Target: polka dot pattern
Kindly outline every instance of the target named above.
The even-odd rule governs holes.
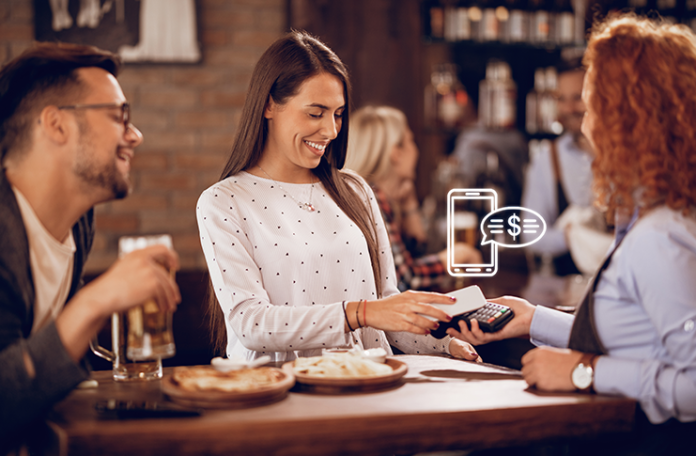
[[[216,294],[227,320],[228,354],[254,358],[264,353],[279,361],[320,354],[322,348],[356,345],[366,348],[382,347],[391,352],[386,333],[370,328],[363,328],[351,334],[344,332],[343,300],[375,299],[376,293],[366,241],[362,233],[328,196],[322,184],[283,184],[283,188],[299,201],[306,201],[311,190],[317,212],[310,213],[296,206],[273,181],[242,172],[214,185],[202,193],[197,205],[197,216],[201,242]],[[398,293],[394,279],[394,267],[386,231],[377,206],[373,198],[369,203],[375,217],[380,246],[379,258],[384,276],[382,284],[385,296]],[[415,353],[416,348],[411,349],[413,337],[403,337],[404,344],[396,344],[402,351]],[[431,343],[419,342],[417,350],[442,345],[441,340]],[[363,189],[371,196],[371,189],[363,182]]]

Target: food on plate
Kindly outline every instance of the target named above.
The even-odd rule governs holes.
[[[330,378],[365,378],[374,377],[391,374],[394,370],[388,365],[375,362],[350,352],[343,353],[332,353],[314,357],[303,358],[299,358],[294,361],[293,371],[297,374],[301,374],[315,377]]]
[[[276,368],[266,367],[247,369],[243,369],[226,372],[221,372],[209,366],[197,366],[195,367],[176,367],[172,375],[172,381],[182,389],[187,391],[210,392],[248,392],[260,389],[280,382],[286,375]]]

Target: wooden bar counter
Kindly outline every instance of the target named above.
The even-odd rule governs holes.
[[[233,454],[247,455],[408,454],[429,451],[499,447],[525,444],[560,438],[593,436],[611,432],[627,432],[632,428],[636,403],[631,400],[614,397],[579,394],[547,394],[528,389],[518,372],[439,356],[402,355],[395,358],[408,364],[408,372],[396,387],[379,392],[326,395],[292,390],[285,399],[263,406],[238,410],[207,410],[201,417],[118,420],[99,419],[93,404],[102,399],[164,401],[160,381],[137,383],[117,383],[112,381],[110,371],[98,371],[92,375],[99,383],[98,388],[77,390],[54,408],[50,420],[59,437],[63,451],[71,455],[100,454],[174,455]]]

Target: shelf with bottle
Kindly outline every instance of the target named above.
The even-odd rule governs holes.
[[[478,52],[465,45],[453,44],[451,50],[450,60],[455,64],[436,65],[429,82],[425,88],[425,133],[440,133],[444,136],[455,135],[463,128],[476,124],[491,129],[504,129],[513,128],[532,136],[547,136],[557,131],[552,128],[527,128],[527,94],[534,90],[534,79],[535,69],[552,67],[560,61],[562,53],[560,49],[549,50],[537,49],[522,53],[509,48],[488,52]],[[460,95],[447,97],[440,95],[451,91],[440,86],[442,79],[439,72],[442,67],[448,68],[449,74],[447,79]],[[453,106],[457,100],[465,102],[459,106]],[[544,100],[550,96],[545,90]],[[545,108],[550,104],[544,101]],[[542,125],[551,125],[548,121]]]
[[[425,126],[428,133],[439,133],[456,134],[462,127],[475,121],[475,114],[468,93],[460,81],[457,74],[457,65],[450,63],[434,64],[429,82],[426,86],[424,93]]]
[[[585,38],[586,0],[424,0],[422,4],[423,30],[424,41],[466,42],[482,46],[501,44],[518,47],[560,47],[572,45],[583,45]]]

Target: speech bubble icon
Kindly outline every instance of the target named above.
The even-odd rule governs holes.
[[[481,246],[493,243],[510,248],[519,248],[528,246],[537,242],[545,233],[547,227],[546,223],[539,213],[530,209],[517,206],[510,206],[501,208],[486,215],[481,222],[480,227],[483,237],[481,242]],[[501,242],[494,240],[495,234],[503,234],[506,240],[510,240],[513,242]],[[517,243],[523,234],[525,240],[530,239],[529,235],[534,237],[526,243]]]

